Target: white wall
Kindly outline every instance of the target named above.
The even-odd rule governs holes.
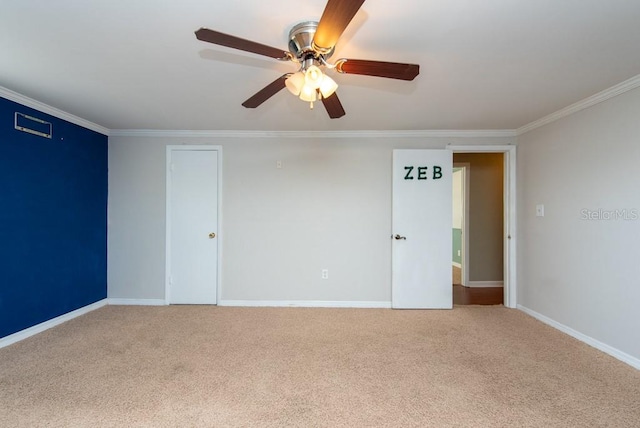
[[[518,303],[556,322],[638,359],[640,355],[640,312],[638,308],[640,301],[640,220],[583,220],[583,210],[640,210],[640,89],[636,89],[518,137],[519,228]],[[535,204],[545,204],[545,217],[535,217]]]
[[[223,146],[223,253],[222,300],[365,302],[389,302],[391,270],[391,162],[393,148],[443,148],[448,144],[510,144],[516,138],[270,138],[230,138],[112,137],[109,142],[109,204],[108,267],[109,297],[125,299],[164,299],[165,225],[165,146],[169,144],[214,144]],[[321,280],[321,271],[324,267],[329,270],[329,280]],[[276,169],[276,160],[282,160],[283,169]]]

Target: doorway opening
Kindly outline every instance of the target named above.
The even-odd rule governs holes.
[[[468,270],[467,266],[469,242],[468,243],[469,229],[469,215],[468,211],[469,207],[470,177],[470,163],[466,162],[454,162],[452,178],[453,185],[452,204],[452,281],[453,285],[464,285],[468,284]]]
[[[503,304],[508,307],[516,307],[515,274],[515,146],[449,146],[454,153],[452,238],[453,242],[452,265],[453,304],[482,304],[486,305]]]

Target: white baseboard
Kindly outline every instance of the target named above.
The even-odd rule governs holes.
[[[456,262],[452,262],[452,266],[455,267],[460,268],[461,270],[462,266],[461,264]]]
[[[219,300],[218,306],[254,307],[305,307],[328,308],[391,308],[391,302],[383,301],[298,301],[275,301],[253,300]]]
[[[168,305],[164,299],[134,299],[112,298],[108,298],[108,305],[115,305],[138,306],[163,306]]]
[[[103,299],[103,300],[96,302],[60,316],[7,336],[0,339],[0,348],[2,348],[28,338],[70,320],[105,306],[109,303],[107,299]]]
[[[546,324],[595,348],[631,366],[639,370],[640,370],[640,359],[634,357],[608,345],[588,336],[577,331],[554,320],[521,305],[517,305],[518,309]]]
[[[475,288],[497,287],[503,287],[505,282],[501,281],[470,281],[464,286]]]

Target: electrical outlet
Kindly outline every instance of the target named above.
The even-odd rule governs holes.
[[[321,278],[326,280],[326,278],[327,280],[329,276],[328,272],[328,269],[322,269],[321,274]]]
[[[460,257],[461,255],[461,250],[457,250],[457,256]]]
[[[537,205],[536,206],[536,216],[540,217],[544,217],[545,213],[544,212],[544,206],[543,204],[539,204]]]
[[[283,165],[282,167],[282,162],[281,160],[277,160],[276,164],[276,168],[278,169],[282,169]]]

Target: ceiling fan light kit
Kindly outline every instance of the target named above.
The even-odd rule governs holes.
[[[338,86],[336,82],[330,77],[322,72],[320,68],[316,65],[316,60],[313,58],[309,58],[301,62],[302,65],[299,71],[290,75],[286,78],[285,85],[293,95],[298,96],[302,100],[311,103],[311,108],[313,108],[313,103],[320,97],[327,98],[334,94]]]
[[[266,56],[283,61],[292,61],[300,64],[299,70],[294,73],[287,73],[268,85],[243,103],[244,107],[255,108],[286,87],[294,95],[313,106],[314,102],[321,100],[331,119],[343,117],[345,112],[336,94],[337,83],[321,69],[325,68],[343,74],[356,74],[404,80],[413,80],[419,73],[419,65],[379,61],[340,59],[331,64],[328,60],[334,52],[336,43],[365,0],[329,0],[319,22],[313,21],[300,22],[289,31],[289,52],[205,28],[201,28],[195,32],[198,40]]]

